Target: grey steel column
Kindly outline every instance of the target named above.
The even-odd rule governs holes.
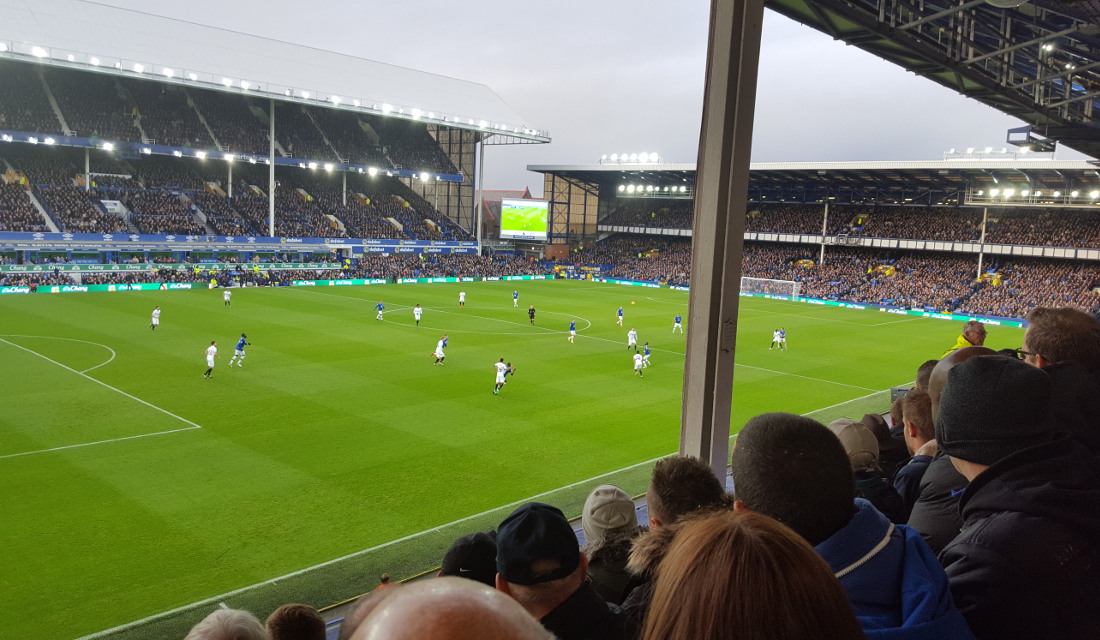
[[[84,189],[86,192],[90,190],[90,161],[89,150],[86,146],[84,149],[84,167],[85,187]]]
[[[276,189],[275,172],[275,103],[274,99],[270,99],[269,138],[269,237],[275,237],[275,193]]]
[[[734,360],[750,154],[763,10],[763,0],[712,0],[705,90],[694,211],[691,288],[683,396],[680,453],[707,460],[718,475],[724,478],[728,453]]]
[[[820,255],[818,263],[820,264],[824,264],[825,252],[825,239],[827,235],[828,221],[829,203],[826,201],[824,208],[822,232],[822,241],[820,249]]]
[[[228,198],[233,199],[233,162],[227,162],[227,194]]]
[[[484,138],[481,138],[478,143],[477,166],[478,176],[474,191],[476,199],[474,213],[475,235],[477,242],[479,256],[482,252],[482,223],[483,215],[482,208],[484,201],[483,192],[484,170],[485,159],[484,156],[485,151]]]

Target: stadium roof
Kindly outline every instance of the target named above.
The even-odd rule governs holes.
[[[1100,171],[1088,161],[1057,161],[1044,159],[911,161],[907,162],[833,162],[751,163],[750,168],[750,198],[779,190],[793,200],[802,191],[806,200],[817,200],[830,192],[879,190],[897,193],[952,192],[983,189],[1047,190],[1048,194],[1058,190],[1069,192],[1076,189],[1084,195],[1100,189]],[[652,165],[596,164],[592,165],[528,165],[527,170],[600,185],[604,188],[616,189],[623,184],[662,186],[686,185],[690,194],[695,190],[696,164],[658,164]]]
[[[1023,121],[1030,127],[1012,131],[1009,142],[1049,150],[1054,140],[1095,158],[1100,158],[1100,127],[1095,116],[1100,108],[1100,3],[1092,0],[765,0],[765,6],[790,18],[868,52]]]
[[[526,142],[549,142],[548,134],[526,125],[521,117],[485,85],[318,49],[81,0],[0,0],[0,57],[41,62],[59,66],[105,72],[344,109],[436,122],[447,126],[473,129]]]

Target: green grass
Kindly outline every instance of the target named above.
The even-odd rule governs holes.
[[[575,516],[592,485],[610,480],[635,493],[643,492],[652,460],[677,450],[685,338],[670,333],[674,314],[687,315],[687,293],[570,281],[468,284],[466,308],[457,308],[458,284],[236,290],[231,308],[224,308],[219,290],[0,297],[0,386],[5,400],[0,422],[0,567],[0,614],[11,637],[78,637],[158,615],[152,622],[108,635],[113,638],[177,638],[219,601],[264,615],[283,602],[300,601],[323,606],[368,590],[383,570],[401,578],[431,568],[454,537],[494,526],[515,504],[539,496]],[[952,345],[960,327],[941,321],[754,299],[741,299],[732,429],[765,410],[807,413],[824,420],[888,409],[888,387],[910,381],[917,366]],[[638,380],[624,343],[631,325],[654,349],[653,366]],[[503,356],[519,369],[500,396],[492,395],[493,363]],[[205,347],[216,338],[221,354],[213,380],[202,380]],[[252,342],[244,368],[226,366],[242,330]],[[445,367],[433,367],[430,353],[441,333],[451,334]],[[768,351],[772,330],[781,325],[788,330],[790,352]],[[1017,330],[995,329],[989,343],[1015,347]],[[147,318],[155,304],[163,308],[161,327],[151,333]],[[425,307],[423,327],[413,327],[411,306]],[[566,342],[569,319],[578,320],[577,344]],[[386,321],[375,321],[373,304],[386,300]],[[626,307],[626,328],[614,325],[615,308]],[[526,320],[530,303],[539,310],[534,328]],[[520,290],[520,309],[512,309],[511,289]],[[157,615],[214,598],[202,607]]]

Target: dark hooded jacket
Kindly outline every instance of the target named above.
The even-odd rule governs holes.
[[[1074,362],[1061,362],[1043,368],[1052,381],[1053,397],[1051,401],[1051,411],[1056,422],[1064,428],[1095,455],[1100,455],[1100,372],[1090,372],[1081,365]]]
[[[1085,447],[1064,433],[1054,440],[1006,456],[978,475],[959,499],[965,526],[959,535],[947,545],[939,557],[947,572],[955,602],[980,640],[1100,638],[1100,463]]]

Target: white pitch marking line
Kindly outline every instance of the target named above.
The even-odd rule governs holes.
[[[203,428],[202,426],[103,382],[25,347],[0,338],[0,341],[32,354],[120,394],[189,425],[189,427],[152,433],[129,436],[93,442],[76,444],[40,450],[2,455],[0,459],[4,459],[73,448],[77,448],[119,441]]]
[[[110,352],[111,356],[108,360],[90,368],[84,370],[78,373],[84,373],[106,365],[113,361],[117,355],[115,351],[109,347],[103,344],[89,341],[64,337],[50,336],[43,336],[19,334],[6,334],[2,337],[19,337],[45,339],[62,340],[77,342],[98,346],[103,348]]]

